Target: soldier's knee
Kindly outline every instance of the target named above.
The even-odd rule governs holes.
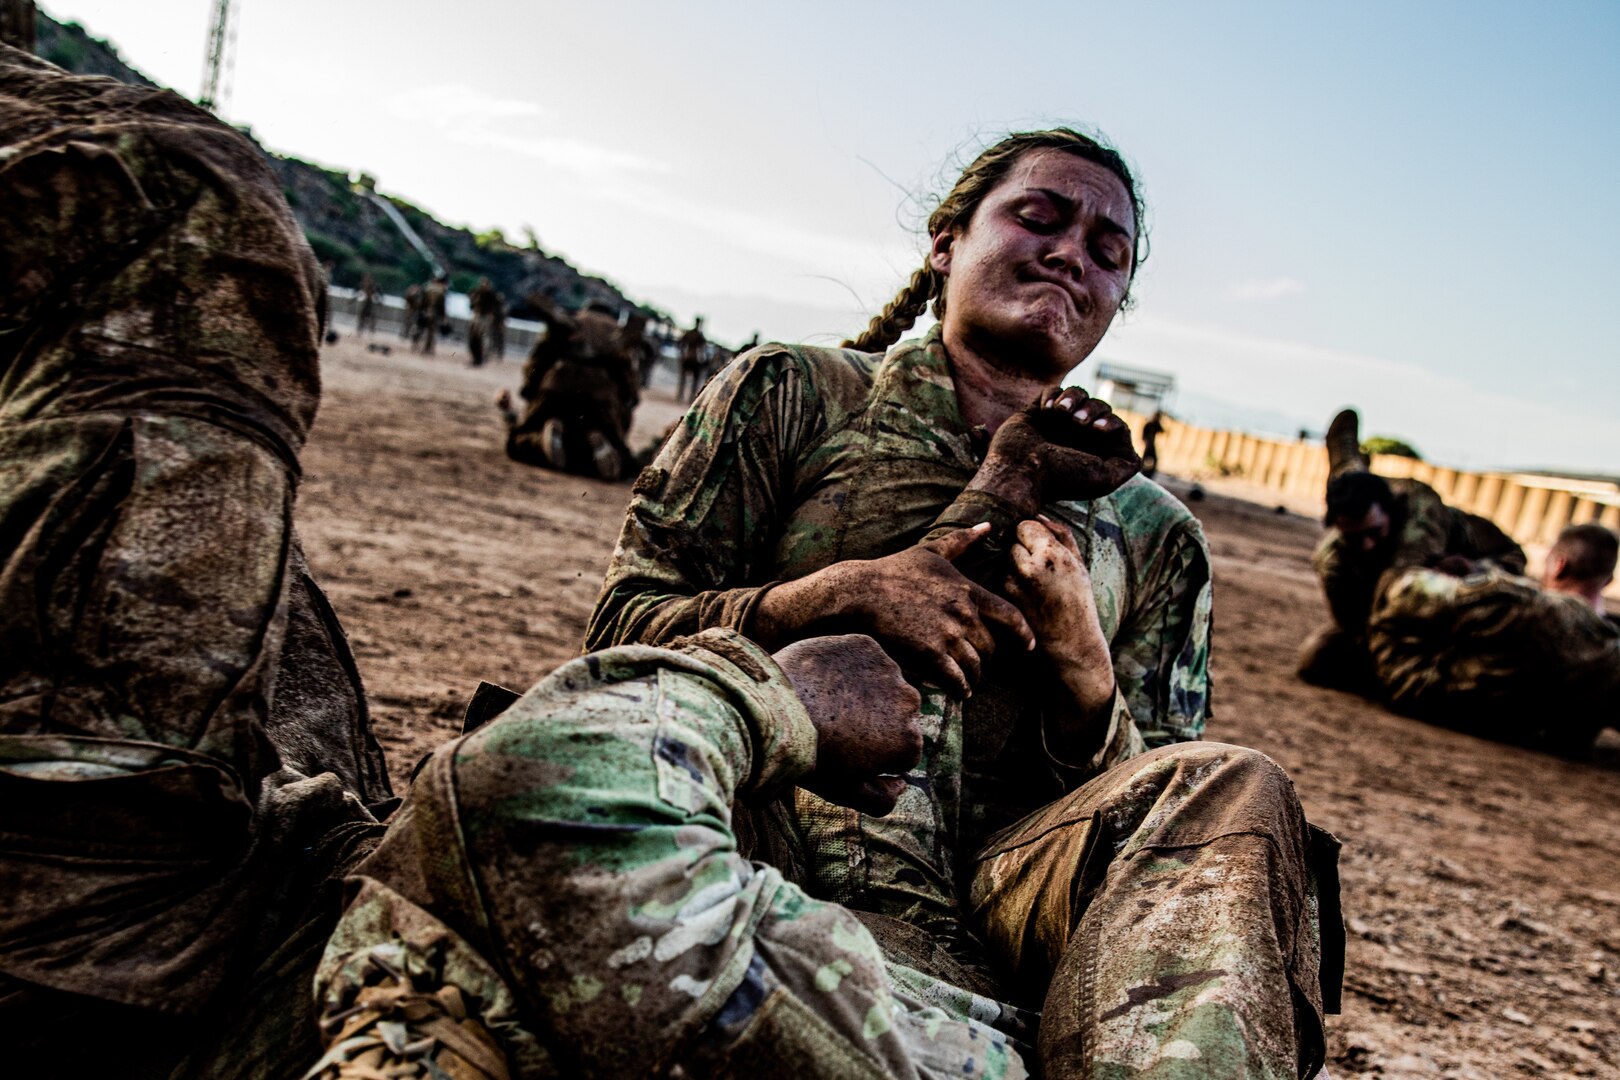
[[[1285,807],[1298,808],[1298,800],[1293,783],[1284,769],[1266,754],[1253,748],[1216,742],[1203,742],[1176,744],[1151,752],[1160,760],[1173,762],[1181,782],[1187,785],[1218,789],[1219,803],[1233,805],[1241,803],[1265,803]]]

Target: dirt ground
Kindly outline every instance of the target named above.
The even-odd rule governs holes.
[[[1612,764],[1576,764],[1401,719],[1356,698],[1304,686],[1291,673],[1294,650],[1325,614],[1307,558],[1319,527],[1305,517],[1214,493],[1192,505],[1207,530],[1216,565],[1215,710],[1208,737],[1255,747],[1277,759],[1293,776],[1310,817],[1343,840],[1343,900],[1349,938],[1344,1014],[1330,1019],[1330,1059],[1334,1076],[1431,1077],[1620,1077],[1620,771]],[[387,337],[391,356],[368,352],[348,338],[327,350],[325,399],[305,461],[299,515],[310,561],[349,631],[368,690],[377,729],[399,784],[422,753],[457,730],[465,701],[480,678],[521,689],[576,652],[621,520],[629,485],[609,485],[511,464],[504,456],[492,395],[519,382],[517,362],[474,371],[450,348],[433,358],[413,357]],[[681,412],[658,383],[641,410],[632,443],[647,442]]]

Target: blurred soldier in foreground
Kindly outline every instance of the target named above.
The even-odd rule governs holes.
[[[707,380],[708,371],[707,340],[703,332],[704,317],[697,316],[693,326],[681,336],[678,343],[680,367],[676,400],[691,401]],[[690,382],[690,390],[686,389]]]
[[[423,288],[420,318],[422,333],[420,345],[421,352],[427,355],[434,355],[437,338],[447,319],[448,277],[441,272]]]
[[[248,997],[272,1018],[263,1037],[284,1047],[307,1035],[307,993],[261,993],[265,975],[322,943],[321,889],[347,866],[390,793],[381,753],[370,733],[359,679],[338,622],[308,572],[292,521],[299,455],[319,401],[319,342],[325,298],[320,271],[260,151],[235,131],[179,97],[102,78],[76,78],[16,50],[0,47],[0,661],[0,1019],[8,1059],[64,1076],[160,1074]]]
[[[1620,630],[1604,614],[1602,592],[1613,581],[1617,547],[1616,535],[1598,524],[1568,526],[1549,551],[1540,583],[1482,564],[1445,571],[1412,567],[1394,573],[1378,594],[1368,625],[1368,642],[1374,672],[1392,707],[1414,716],[1475,732],[1576,755],[1588,751],[1602,728],[1620,723]]]
[[[1325,533],[1312,558],[1334,623],[1314,633],[1301,650],[1297,672],[1306,682],[1361,693],[1377,693],[1365,636],[1368,620],[1378,598],[1400,572],[1413,567],[1451,569],[1487,566],[1518,575],[1526,568],[1524,551],[1489,520],[1445,505],[1434,488],[1414,479],[1388,480],[1370,472],[1370,462],[1360,449],[1358,415],[1346,409],[1334,418],[1326,438],[1330,464]]]
[[[468,332],[468,343],[471,356],[470,366],[482,366],[486,357],[486,346],[492,341],[495,325],[500,316],[500,298],[487,277],[482,277],[468,295],[471,316]]]
[[[378,291],[375,281],[369,272],[363,275],[359,291],[356,336],[364,336],[368,331],[375,334],[377,321],[376,310]]]
[[[634,406],[639,399],[639,373],[625,349],[614,311],[598,304],[574,315],[548,304],[546,333],[537,341],[526,363],[521,395],[527,406],[520,417],[505,390],[496,401],[508,425],[507,453],[514,461],[614,481],[628,474],[636,460],[626,441]]]

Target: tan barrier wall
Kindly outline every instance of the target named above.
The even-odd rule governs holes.
[[[1492,520],[1518,542],[1528,547],[1549,545],[1565,525],[1597,521],[1620,532],[1620,485],[1519,474],[1467,472],[1399,456],[1379,455],[1373,459],[1373,471],[1390,478],[1412,477],[1431,485],[1450,504]],[[1328,463],[1325,447],[1315,442],[1286,442],[1229,431],[1216,431],[1167,420],[1157,443],[1159,470],[1192,480],[1234,475],[1251,484],[1321,502],[1327,481]],[[1139,435],[1146,418],[1138,413],[1121,412]]]

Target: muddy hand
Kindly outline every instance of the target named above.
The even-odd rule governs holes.
[[[920,760],[923,742],[919,718],[920,694],[906,682],[898,666],[870,636],[854,634],[804,639],[773,654],[792,683],[818,733],[817,767],[800,782],[803,787],[832,802],[878,817],[891,812],[905,787],[904,775]]]
[[[1026,476],[1034,484],[1041,502],[1095,499],[1111,493],[1140,471],[1142,463],[1132,444],[1130,429],[1104,401],[1090,398],[1083,390],[1071,387],[1046,391],[1037,402],[1014,414],[997,431],[991,441],[986,461]]]

